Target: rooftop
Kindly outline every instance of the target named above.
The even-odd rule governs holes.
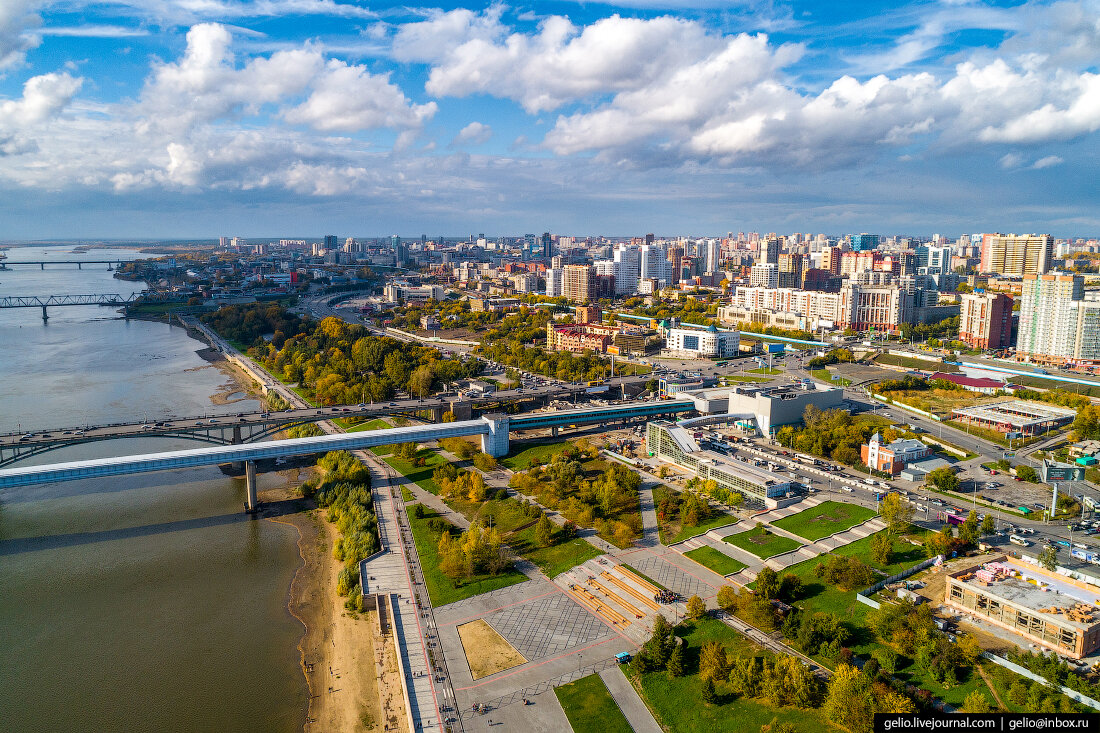
[[[787,476],[773,472],[763,467],[756,466],[751,463],[737,460],[710,450],[702,450],[694,455],[701,461],[705,461],[727,470],[733,474],[741,476],[758,485],[763,486],[770,482],[777,484],[790,483],[794,480]]]
[[[999,402],[952,410],[954,414],[991,422],[1002,423],[1020,427],[1024,427],[1053,421],[1073,419],[1076,415],[1076,410],[1045,404],[1015,400]]]
[[[1100,623],[1100,608],[1064,591],[1061,583],[1041,577],[1034,577],[1034,583],[1023,578],[1037,575],[1015,562],[988,562],[977,568],[973,568],[950,575],[959,582],[986,596],[996,597],[1028,610],[1038,615],[1052,618],[1060,625],[1085,630]],[[980,577],[991,579],[989,583],[981,581]]]

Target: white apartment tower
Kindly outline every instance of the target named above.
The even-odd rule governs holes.
[[[1079,275],[1055,274],[1030,274],[1024,276],[1017,341],[1017,354],[1031,360],[1056,363],[1073,359],[1078,336],[1078,315],[1075,304],[1084,298],[1084,278]]]
[[[613,259],[615,266],[615,279],[616,295],[632,294],[638,290],[638,281],[641,276],[641,254],[638,246],[619,243],[614,252]]]

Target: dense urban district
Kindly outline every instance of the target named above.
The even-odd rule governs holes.
[[[128,317],[162,318],[189,328],[244,370],[267,401],[263,420],[291,411],[296,420],[278,438],[381,432],[388,442],[363,450],[325,452],[301,492],[330,523],[338,572],[329,593],[340,617],[377,630],[359,642],[393,650],[398,669],[355,703],[357,730],[475,730],[499,726],[536,731],[870,731],[875,712],[1087,712],[1100,710],[1100,414],[1100,241],[982,232],[956,237],[730,233],[723,237],[438,237],[160,243],[155,256],[122,264],[115,277],[148,282],[150,290],[126,308]],[[336,695],[331,682],[311,680],[311,725]],[[456,426],[454,436],[408,440],[433,424]],[[501,450],[477,420],[512,433]],[[30,433],[0,438],[15,445],[58,436]]]

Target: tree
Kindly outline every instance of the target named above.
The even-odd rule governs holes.
[[[719,641],[708,641],[703,644],[700,654],[699,669],[699,674],[701,678],[714,680],[726,678],[729,669],[725,647]]]
[[[873,560],[882,565],[888,565],[893,546],[893,539],[889,531],[876,533],[871,539],[871,555]]]
[[[732,586],[724,585],[718,591],[716,601],[719,607],[728,612],[732,610],[736,604],[737,600],[737,592]]]
[[[877,712],[899,714],[911,714],[916,712],[916,707],[912,700],[904,695],[893,690],[888,690],[880,699]]]
[[[1016,476],[1023,481],[1033,483],[1038,482],[1038,476],[1035,470],[1029,466],[1016,466]]]
[[[669,657],[666,667],[669,677],[681,677],[684,673],[684,657],[683,644],[679,643],[675,643]]]
[[[959,539],[962,544],[967,546],[976,545],[979,531],[977,515],[975,511],[971,509],[967,518],[959,528]]]
[[[697,620],[703,618],[706,614],[706,607],[704,601],[697,595],[692,595],[689,599],[686,606],[686,611],[687,617],[693,620]]]
[[[986,696],[979,690],[973,690],[965,699],[963,704],[959,710],[962,713],[988,713],[993,710]]]
[[[772,722],[762,725],[760,731],[762,733],[797,733],[797,729],[790,723],[786,721],[778,722],[778,718],[773,716]],[[724,280],[723,282],[728,282]]]
[[[756,591],[764,600],[771,600],[779,597],[780,589],[780,582],[776,571],[770,567],[765,565],[760,571],[757,576],[756,585]]]
[[[826,699],[822,709],[827,719],[853,731],[867,731],[871,729],[874,713],[876,708],[871,681],[857,669],[847,664],[840,664],[830,682]]]
[[[710,677],[705,677],[703,680],[701,690],[701,699],[706,704],[714,704],[716,697],[714,682]]]
[[[553,526],[547,515],[542,514],[535,524],[535,535],[536,543],[541,547],[548,547],[552,544]]]
[[[882,518],[887,524],[892,532],[901,533],[907,529],[914,515],[915,506],[897,494],[892,493],[887,495],[880,501],[879,512]]]
[[[1056,547],[1049,545],[1041,550],[1037,558],[1040,564],[1049,571],[1055,571],[1057,564],[1057,551]]]
[[[980,528],[980,534],[984,536],[992,535],[995,531],[995,523],[992,514],[986,514],[981,523]]]
[[[959,480],[953,469],[945,466],[934,470],[928,474],[926,478],[927,482],[941,491],[948,492],[957,490],[959,486]]]
[[[473,455],[473,463],[476,468],[485,473],[492,472],[498,468],[498,463],[496,459],[485,453],[479,452]]]
[[[879,663],[881,669],[888,674],[894,674],[897,668],[898,658],[898,654],[893,648],[882,646],[877,648],[872,652],[873,656]]]

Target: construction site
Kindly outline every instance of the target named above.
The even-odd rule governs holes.
[[[1100,608],[1097,604],[1099,589],[1074,579],[1004,556],[948,574],[946,580],[945,601],[947,605],[1014,633],[1034,644],[1072,659],[1081,659],[1100,647]]]

